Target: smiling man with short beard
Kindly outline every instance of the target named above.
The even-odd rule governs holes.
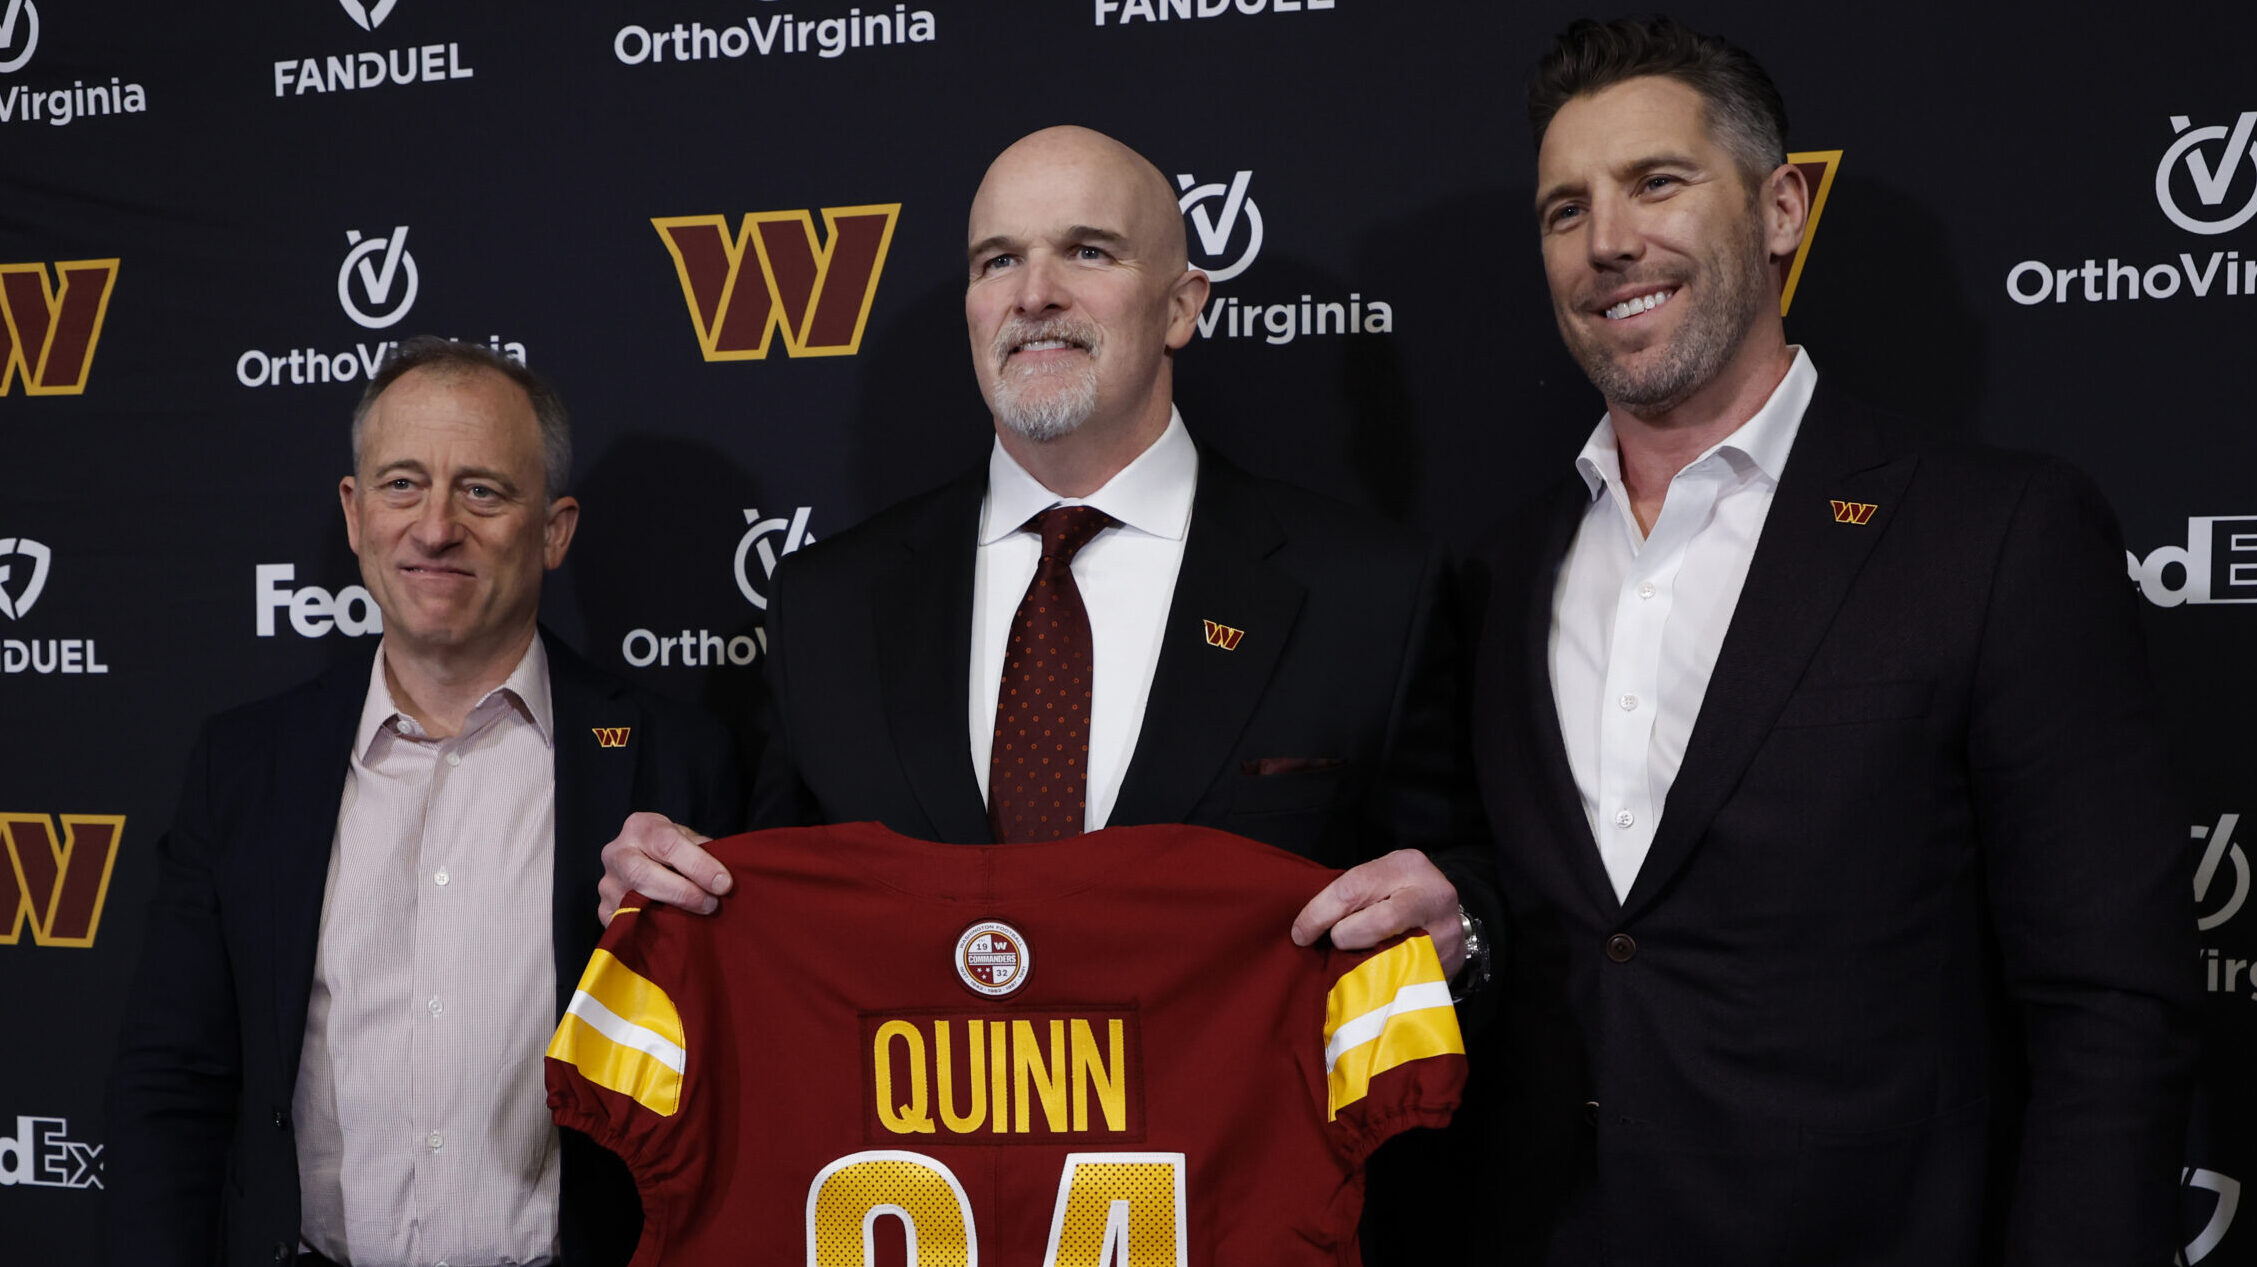
[[[1727,230],[1679,260],[1642,261],[1618,270],[1578,270],[1572,285],[1554,290],[1555,314],[1563,340],[1603,398],[1639,416],[1667,414],[1699,388],[1716,380],[1736,351],[1746,346],[1777,302],[1771,279],[1771,260],[1758,205],[1764,186],[1752,181],[1746,191],[1741,232]],[[1674,328],[1621,346],[1612,336],[1611,327],[1655,311],[1665,304],[1676,304]],[[1683,94],[1666,86],[1657,86],[1664,99]],[[1587,318],[1594,311],[1607,326],[1593,327]],[[1697,109],[1690,102],[1678,101],[1664,108]],[[1639,357],[1649,344],[1656,354]]]
[[[1575,22],[1539,64],[1531,89],[1538,238],[1559,330],[1607,408],[1565,480],[1499,531],[1475,573],[1488,598],[1474,707],[1476,753],[1514,938],[1500,1034],[1467,1044],[1497,1071],[1491,1260],[1551,1264],[2168,1264],[2192,1053],[2190,872],[2162,758],[2121,540],[2092,483],[2057,461],[1940,442],[1846,398],[1785,335],[1779,289],[1804,232],[1810,192],[1785,153],[1786,112],[1773,82],[1744,50],[1655,18]]]

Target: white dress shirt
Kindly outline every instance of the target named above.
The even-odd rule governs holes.
[[[1197,478],[1198,456],[1179,414],[1173,410],[1162,436],[1088,498],[1060,498],[1028,474],[997,442],[990,455],[988,488],[979,528],[975,571],[968,709],[971,753],[983,801],[987,798],[997,698],[1012,623],[1042,557],[1039,534],[1019,531],[1029,518],[1055,505],[1093,505],[1120,522],[1100,532],[1077,553],[1070,567],[1091,622],[1093,674],[1084,830],[1094,831],[1106,826],[1139,735],[1185,545]]]
[[[1807,353],[1798,347],[1788,372],[1757,414],[1674,476],[1650,536],[1641,533],[1621,477],[1620,456],[1610,416],[1601,420],[1575,462],[1593,497],[1556,581],[1548,654],[1553,693],[1570,766],[1595,840],[1618,899],[1627,896],[1654,838],[1780,478],[1817,378]]]
[[[294,1099],[304,1242],[332,1259],[361,1267],[545,1263],[557,1253],[559,1163],[556,1132],[547,1109],[541,1062],[556,1020],[552,917],[554,812],[553,718],[546,651],[537,635],[510,677],[475,706],[455,738],[433,738],[393,703],[379,647],[345,782],[323,900],[317,954]]]

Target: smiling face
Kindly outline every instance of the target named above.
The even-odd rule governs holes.
[[[362,430],[356,474],[340,482],[340,495],[350,540],[367,586],[383,615],[388,653],[464,669],[514,657],[533,635],[542,573],[561,564],[577,523],[577,503],[568,497],[547,501],[538,423],[524,391],[497,372],[416,369],[400,377],[373,403]]]
[[[1643,413],[1663,413],[1709,387],[1749,371],[1783,343],[1773,258],[1793,251],[1802,233],[1801,176],[1788,166],[1752,182],[1710,130],[1700,93],[1674,78],[1642,76],[1575,98],[1560,108],[1545,133],[1537,166],[1538,211],[1543,257],[1562,339],[1612,407]]]
[[[1206,293],[1205,275],[1187,271],[1180,214],[1163,177],[1132,151],[1099,134],[1078,128],[1052,128],[1023,139],[995,161],[975,198],[970,215],[966,317],[976,375],[1000,430],[1029,441],[1050,442],[1086,430],[1109,433],[1165,426],[1172,391],[1168,352],[1187,343]]]

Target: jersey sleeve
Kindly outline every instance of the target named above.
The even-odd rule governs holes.
[[[622,1158],[635,1177],[645,1208],[645,1250],[666,1222],[661,1210],[676,1196],[698,1191],[707,1151],[695,1142],[711,1127],[712,1097],[700,1084],[708,1072],[700,1051],[712,1043],[704,1008],[683,986],[690,980],[689,945],[697,930],[683,928],[694,918],[648,903],[633,893],[623,903],[584,970],[545,1056],[545,1076],[552,1116],[559,1126],[582,1132]]]
[[[1416,934],[1367,952],[1334,952],[1331,967],[1337,973],[1327,992],[1323,1027],[1327,1130],[1345,1157],[1359,1166],[1380,1144],[1409,1128],[1445,1126],[1459,1103],[1467,1071],[1465,1051],[1447,981],[1430,938]]]

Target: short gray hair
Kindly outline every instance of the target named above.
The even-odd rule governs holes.
[[[552,386],[520,362],[480,344],[423,335],[399,343],[368,382],[352,414],[350,438],[354,470],[358,470],[366,419],[378,397],[401,377],[418,369],[458,377],[486,369],[503,375],[525,392],[538,422],[544,469],[544,500],[553,500],[567,492],[572,456],[570,416]]]

